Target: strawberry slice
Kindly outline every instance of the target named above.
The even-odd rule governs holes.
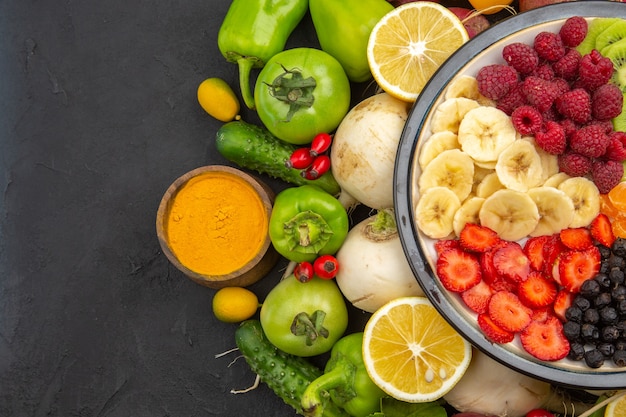
[[[531,271],[528,276],[527,279],[519,284],[517,294],[523,304],[533,309],[549,306],[554,302],[557,292],[557,286],[553,280],[548,280],[540,271]]]
[[[556,295],[552,308],[554,313],[562,322],[566,322],[566,317],[565,313],[568,308],[572,305],[575,295],[565,290],[559,290]]]
[[[600,267],[601,255],[597,247],[593,246],[592,247],[582,251],[573,250],[569,250],[562,253],[558,261],[558,281],[567,291],[574,292],[578,292],[583,282],[594,277],[598,272]]]
[[[590,232],[592,237],[599,243],[607,247],[611,247],[616,238],[613,232],[610,220],[606,214],[601,213],[590,223]]]
[[[550,236],[545,244],[543,258],[544,256],[544,273],[551,274],[554,264],[560,255],[566,248],[561,242],[559,234],[555,234]]]
[[[496,343],[502,344],[510,342],[514,339],[514,333],[505,330],[500,327],[490,318],[488,314],[484,313],[483,314],[479,314],[477,318],[478,326],[489,340]]]
[[[438,257],[439,256],[440,256],[443,251],[450,248],[457,248],[461,245],[460,244],[459,240],[455,239],[440,239],[435,242],[434,247]]]
[[[483,313],[487,312],[489,300],[494,292],[490,286],[482,279],[481,282],[460,294],[461,298],[468,308],[477,313]]]
[[[520,334],[520,338],[523,348],[530,354],[536,358],[545,361],[555,361],[566,357],[570,349],[569,343],[563,333],[562,323],[555,317],[550,317],[543,321],[532,321]]]
[[[437,260],[436,265],[437,274],[443,286],[448,290],[454,292],[462,292],[480,283],[482,278],[482,274],[479,262],[477,256],[460,248],[451,248],[442,252]]]
[[[507,242],[504,246],[498,249],[493,256],[493,261],[495,268],[499,275],[502,275],[513,282],[518,283],[526,279],[530,271],[530,263],[529,259],[524,252],[522,246],[516,242]]]
[[[498,234],[493,230],[487,227],[473,223],[467,223],[463,228],[459,236],[461,247],[472,252],[484,252],[493,248],[500,240]]]
[[[532,321],[540,321],[538,322],[544,321],[550,317],[555,317],[554,313],[551,306],[547,307],[543,307],[539,308],[533,310],[531,317]]]
[[[524,305],[522,303],[516,294],[508,291],[500,291],[493,294],[488,305],[488,314],[495,324],[505,330],[513,333],[518,332],[525,328],[531,321],[532,310]]]
[[[576,228],[568,228],[561,230],[559,234],[561,241],[567,248],[575,250],[584,250],[594,245],[593,244],[590,231],[584,227],[580,227]]]
[[[528,238],[524,245],[523,249],[525,253],[529,259],[531,268],[536,271],[540,271],[544,269],[544,246],[549,242],[550,237],[546,235],[540,236],[532,237]]]
[[[498,277],[498,273],[493,262],[493,258],[497,249],[498,249],[506,245],[507,241],[501,240],[495,247],[490,250],[478,254],[480,263],[482,270],[483,274],[483,278],[490,286]]]

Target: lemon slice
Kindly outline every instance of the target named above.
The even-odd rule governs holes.
[[[398,99],[410,102],[414,102],[429,79],[447,58],[469,39],[468,33],[459,18],[452,12],[438,3],[427,1],[419,1],[404,4],[387,13],[375,26],[370,35],[367,50],[368,63],[374,78],[382,90]]]
[[[621,396],[616,400],[611,402],[606,406],[605,410],[604,417],[621,417],[626,416],[626,396],[626,392],[621,394]]]
[[[367,371],[372,381],[391,397],[407,402],[427,402],[437,400],[453,388],[468,368],[471,358],[471,345],[452,328],[437,311],[426,297],[403,297],[392,300],[373,313],[364,328],[363,356]]]

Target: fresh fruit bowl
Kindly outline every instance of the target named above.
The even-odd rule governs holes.
[[[431,128],[438,107],[444,100],[447,87],[462,75],[476,76],[480,68],[490,64],[502,63],[502,51],[505,45],[515,42],[521,42],[532,45],[536,35],[542,31],[557,32],[567,18],[580,15],[589,21],[598,17],[620,17],[626,19],[626,8],[620,3],[592,1],[555,4],[519,14],[499,23],[472,39],[453,54],[431,79],[419,96],[409,116],[399,145],[394,178],[395,205],[401,239],[405,253],[418,281],[433,304],[452,326],[476,347],[495,359],[520,372],[547,381],[584,389],[614,389],[626,387],[626,368],[620,368],[607,361],[600,368],[592,368],[579,361],[574,361],[567,358],[551,361],[543,361],[527,353],[517,336],[512,342],[498,344],[489,340],[478,326],[476,313],[469,309],[458,294],[447,290],[436,275],[436,264],[435,239],[426,236],[419,225],[420,218],[416,213],[416,205],[420,198],[419,186],[422,173],[420,157],[431,134]],[[523,244],[526,238],[515,237],[517,241]]]

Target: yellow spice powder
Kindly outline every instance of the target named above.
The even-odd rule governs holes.
[[[268,223],[267,213],[261,199],[253,187],[236,176],[229,173],[219,172],[208,172],[191,179],[177,192],[169,211],[167,221],[167,235],[171,249],[179,261],[194,272],[213,276],[227,274],[239,269],[252,259],[260,250],[267,235]]]

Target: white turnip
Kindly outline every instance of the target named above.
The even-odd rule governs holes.
[[[355,225],[350,231],[346,239],[336,255],[340,268],[335,279],[344,296],[356,307],[368,312],[373,312],[390,300],[403,296],[423,296],[424,294],[416,279],[404,254],[396,226],[393,211],[390,209],[381,211]]]
[[[345,192],[362,204],[376,210],[393,207],[393,177],[397,149],[411,104],[394,98],[386,93],[379,93],[365,99],[352,108],[344,118],[335,132],[331,152],[331,167],[333,175],[342,189],[342,196]]]

